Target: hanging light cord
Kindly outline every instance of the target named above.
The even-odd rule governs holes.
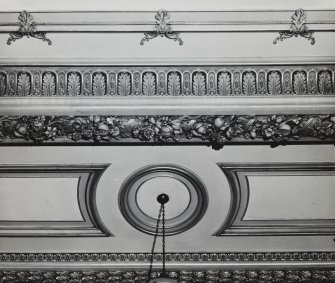
[[[165,234],[165,209],[163,204],[161,204],[157,220],[156,229],[154,237],[154,239],[151,251],[150,262],[150,266],[148,274],[148,282],[150,281],[151,277],[152,270],[154,257],[154,251],[157,238],[158,234],[159,228],[160,219],[163,212],[163,272],[165,272],[165,264],[164,260],[165,246]]]
[[[163,231],[162,243],[163,259],[163,272],[162,272],[165,276],[166,272],[165,265],[166,258],[165,260],[166,255],[165,250],[165,205],[163,204],[161,205],[162,215],[162,226],[163,230],[162,233]]]

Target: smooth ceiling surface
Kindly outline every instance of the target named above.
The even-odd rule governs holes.
[[[227,0],[216,0],[202,1],[182,0],[184,1],[172,0],[168,1],[162,0],[144,0],[140,1],[134,0],[118,0],[114,1],[102,0],[95,1],[85,0],[74,0],[70,1],[62,0],[55,1],[49,0],[29,0],[29,2],[22,0],[2,0],[2,5],[1,10],[6,11],[15,11],[23,9],[36,10],[42,10],[46,11],[51,10],[71,10],[84,11],[89,10],[93,11],[120,10],[158,10],[162,8],[169,10],[250,10],[265,9],[263,10],[274,9],[283,10],[290,9],[294,10],[302,7],[305,9],[327,9],[335,8],[335,3],[331,0],[321,0],[317,1],[311,0],[286,0],[282,1],[270,0],[256,0],[252,1],[248,0],[237,0],[233,1]]]

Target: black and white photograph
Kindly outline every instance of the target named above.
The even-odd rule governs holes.
[[[294,283],[335,282],[335,0],[0,0],[0,283]]]

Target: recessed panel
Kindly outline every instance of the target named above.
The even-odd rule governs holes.
[[[101,221],[97,209],[95,200],[97,184],[100,177],[109,164],[91,164],[87,165],[83,164],[75,165],[71,164],[45,165],[26,165],[0,165],[0,237],[25,237],[86,236],[105,236],[111,234]]]
[[[232,199],[229,212],[224,223],[215,235],[243,235],[247,236],[266,235],[333,235],[335,231],[335,208],[334,204],[335,196],[335,163],[291,163],[244,163],[228,164],[220,163],[219,165],[225,174],[230,184]]]
[[[79,208],[77,196],[78,184],[78,178],[0,178],[0,221],[64,221],[68,220],[77,221],[83,221]]]
[[[268,220],[311,219],[335,219],[335,208],[334,204],[335,198],[335,176],[248,176],[249,188],[249,200],[247,209],[243,220]]]

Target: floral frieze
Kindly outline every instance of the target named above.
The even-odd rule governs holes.
[[[2,144],[15,143],[81,143],[102,143],[109,144],[126,143],[173,144],[194,143],[211,145],[215,150],[229,143],[265,143],[274,146],[295,142],[335,143],[335,115],[263,115],[257,116],[235,115],[210,116],[206,115],[197,116],[4,116],[0,117],[0,136]]]

